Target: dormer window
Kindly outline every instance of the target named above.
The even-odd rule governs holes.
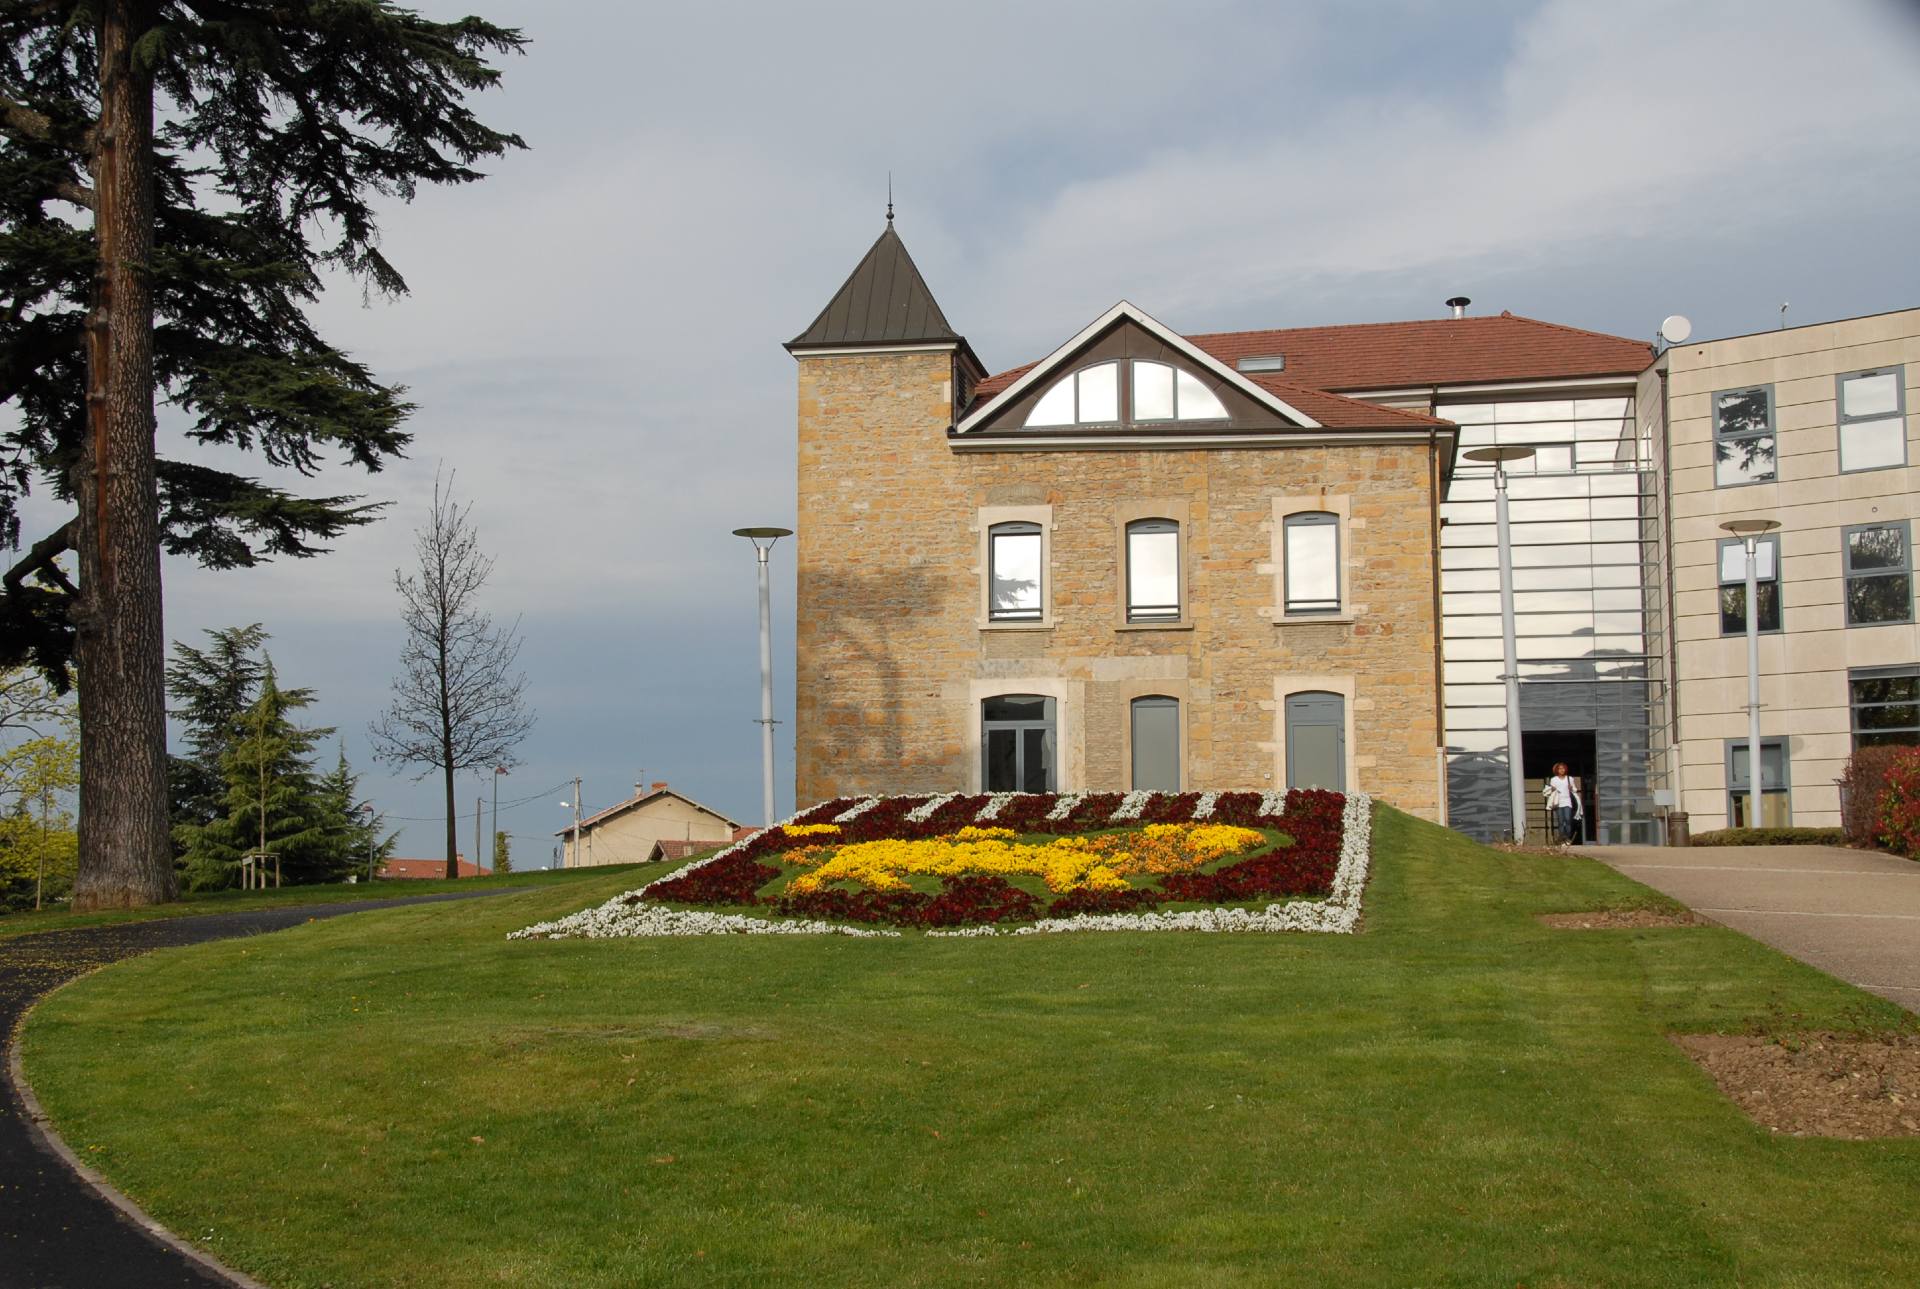
[[[1132,363],[1132,419],[1137,422],[1179,420],[1223,420],[1228,418],[1228,412],[1220,400],[1195,377],[1186,371],[1164,363],[1136,361]]]
[[[1230,416],[1222,402],[1199,378],[1171,364],[1145,361],[1110,361],[1090,366],[1060,379],[1038,399],[1024,424],[1034,428],[1149,422],[1225,420]],[[1121,366],[1129,367],[1128,416],[1121,415]]]
[[[1119,422],[1119,362],[1108,362],[1086,368],[1060,380],[1036,403],[1026,423],[1030,427],[1063,426],[1077,424],[1109,424]]]

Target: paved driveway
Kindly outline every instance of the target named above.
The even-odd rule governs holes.
[[[1684,847],[1596,847],[1583,852],[1674,898],[1702,914],[1913,1011],[1920,1011],[1920,863],[1880,854],[1823,846]]]
[[[30,1006],[52,988],[97,966],[158,948],[275,931],[313,920],[402,905],[498,895],[505,890],[497,889],[192,916],[32,934],[0,940],[0,1289],[227,1289],[235,1282],[156,1238],[103,1198],[46,1147],[12,1084],[6,1059],[15,1028]]]

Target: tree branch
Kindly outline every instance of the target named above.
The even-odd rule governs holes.
[[[77,517],[33,545],[22,559],[0,579],[9,592],[17,592],[26,576],[37,571],[43,581],[52,581],[71,597],[78,594],[77,590],[56,563],[58,556],[72,549]]]

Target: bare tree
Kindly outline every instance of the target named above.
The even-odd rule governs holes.
[[[432,507],[425,524],[416,531],[417,572],[395,572],[406,636],[390,705],[370,729],[376,757],[387,764],[418,766],[417,779],[439,769],[445,789],[447,878],[458,877],[455,793],[455,772],[469,767],[517,765],[512,750],[531,728],[535,719],[522,702],[526,676],[515,669],[520,646],[516,626],[500,629],[477,602],[495,562],[482,553],[468,506],[454,502],[454,475],[436,473]]]

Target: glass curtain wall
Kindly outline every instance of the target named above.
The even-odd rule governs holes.
[[[1660,530],[1652,445],[1636,424],[1633,397],[1624,395],[1514,399],[1494,402],[1440,402],[1434,412],[1461,425],[1460,452],[1494,444],[1531,446],[1536,455],[1508,469],[1525,777],[1531,814],[1538,814],[1539,785],[1562,760],[1582,780],[1586,841],[1657,842],[1659,830],[1649,792],[1650,713],[1660,697],[1663,615],[1659,573]],[[1450,823],[1484,841],[1511,831],[1493,471],[1462,458],[1442,508],[1442,626]]]

